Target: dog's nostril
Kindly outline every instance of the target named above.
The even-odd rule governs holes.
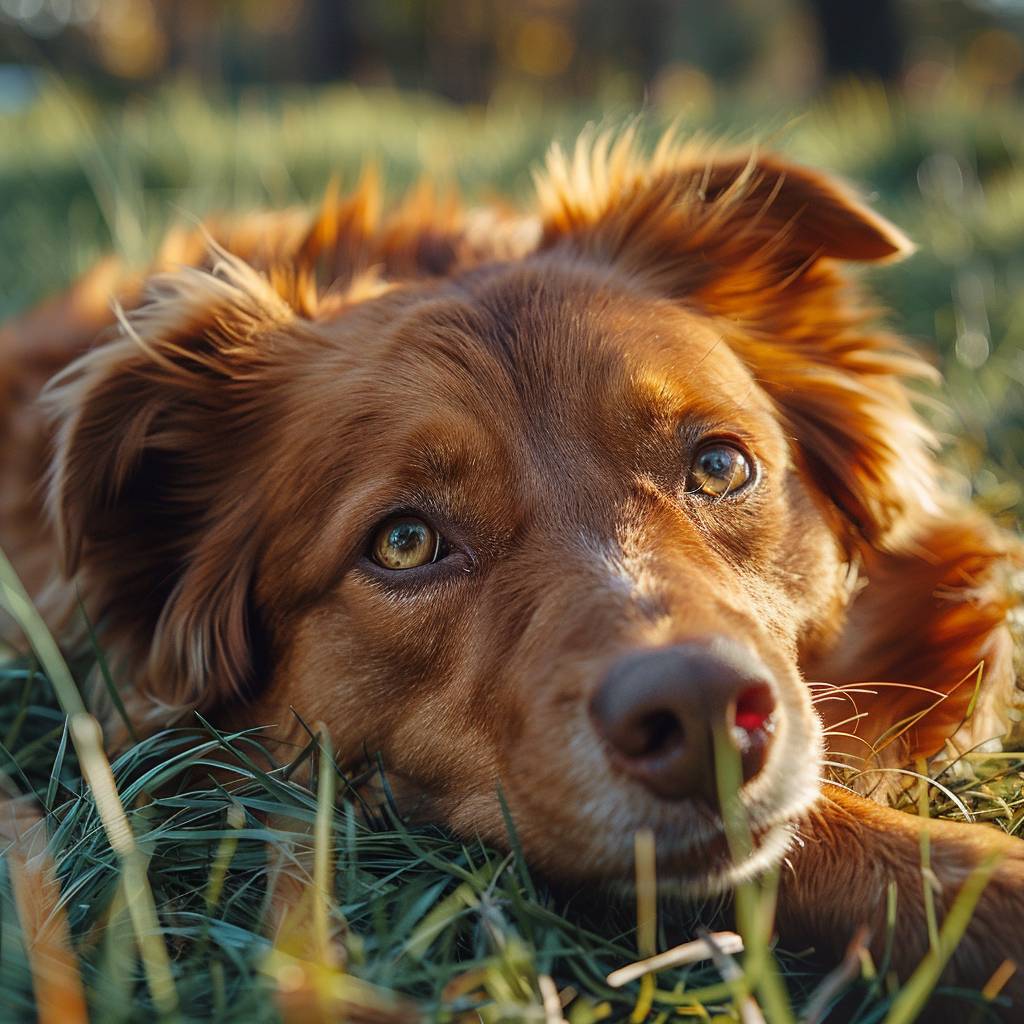
[[[734,721],[737,727],[749,733],[767,728],[774,711],[775,703],[771,691],[767,686],[757,685],[746,688],[740,693],[736,701]]]
[[[718,800],[714,737],[722,728],[741,757],[743,781],[750,781],[765,767],[773,738],[773,716],[777,712],[770,675],[761,663],[743,648],[713,639],[630,653],[613,663],[592,696],[589,708],[595,727],[607,745],[613,766],[665,800],[696,799],[715,806]]]
[[[682,746],[685,738],[685,730],[679,718],[667,711],[651,713],[642,721],[641,725],[645,740],[643,748],[635,753],[640,756],[651,756],[668,753]]]

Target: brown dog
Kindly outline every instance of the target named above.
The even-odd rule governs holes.
[[[918,832],[929,828],[940,913],[989,850],[1004,854],[946,979],[980,987],[1007,957],[1024,965],[1024,844],[984,825],[926,823],[823,782],[826,760],[864,769],[854,783],[881,798],[885,771],[1002,738],[1016,693],[1008,619],[1018,542],[941,491],[929,433],[915,412],[907,383],[933,373],[901,340],[878,329],[875,310],[841,273],[841,260],[880,261],[906,254],[908,241],[833,179],[756,154],[715,153],[666,141],[646,160],[629,137],[582,142],[570,160],[555,152],[541,177],[536,215],[465,214],[417,196],[380,220],[371,182],[308,221],[294,212],[211,227],[217,248],[201,234],[172,236],[157,272],[141,283],[108,264],[0,335],[0,423],[11,443],[0,454],[0,541],[10,550],[66,644],[76,644],[71,579],[85,598],[137,722],[156,728],[197,707],[231,724],[274,724],[283,740],[298,732],[288,708],[328,723],[343,758],[379,749],[406,805],[465,834],[506,841],[495,787],[504,789],[529,858],[552,876],[600,880],[630,877],[634,830],[654,828],[661,872],[694,893],[719,889],[787,857],[778,920],[785,937],[838,950],[864,921],[882,946],[886,884],[898,886],[897,970],[907,973],[927,949]],[[723,841],[709,735],[725,733],[740,751],[755,852],[735,865]],[[50,444],[48,523],[35,495]],[[105,304],[113,291],[129,311],[114,324]],[[1006,989],[1024,1014],[1024,971]],[[42,405],[34,393],[58,369]]]

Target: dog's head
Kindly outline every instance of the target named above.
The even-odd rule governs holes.
[[[51,500],[67,560],[122,672],[158,724],[168,707],[219,706],[230,720],[293,727],[289,709],[327,724],[344,761],[380,750],[400,798],[417,811],[501,843],[506,831],[495,791],[503,789],[527,854],[552,873],[606,878],[630,873],[634,830],[652,826],[663,867],[697,888],[719,884],[778,856],[789,824],[817,794],[823,731],[802,673],[842,632],[855,552],[892,546],[934,497],[926,438],[903,383],[923,365],[877,328],[840,274],[840,260],[884,261],[907,250],[906,239],[832,180],[769,158],[716,156],[667,145],[645,163],[627,141],[608,151],[599,144],[548,164],[535,223],[495,224],[491,241],[477,226],[366,227],[349,207],[331,209],[293,259],[347,285],[310,299],[308,281],[277,264],[265,275],[225,253],[214,268],[159,276],[116,338],[70,369],[50,397],[60,416]],[[712,735],[738,749],[757,852],[747,864],[729,868],[718,816]]]

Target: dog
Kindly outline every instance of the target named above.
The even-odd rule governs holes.
[[[781,863],[777,924],[781,937],[837,956],[862,924],[904,978],[928,950],[920,839],[926,832],[940,917],[974,868],[999,855],[970,927],[948,962],[944,981],[978,989],[1008,959],[1021,966],[1003,991],[1009,1020],[1024,1012],[1024,843],[989,825],[924,820],[885,806],[922,761],[1000,742],[1020,715],[1011,627],[1021,542],[944,489],[932,434],[916,410],[913,385],[937,374],[904,340],[880,326],[877,307],[844,267],[908,256],[911,242],[837,179],[763,153],[664,138],[649,156],[631,132],[583,137],[573,151],[553,150],[538,178],[535,209],[469,211],[422,188],[384,215],[373,174],[345,198],[330,190],[320,209],[244,216],[171,233],[153,269],[137,277],[110,260],[0,333],[0,539],[68,650],[85,644],[76,594],[82,595],[137,729],[163,728],[197,709],[232,727],[268,725],[281,743],[300,739],[295,716],[326,723],[343,764],[379,750],[401,806],[464,835],[508,845],[500,787],[529,861],[550,878],[600,884],[632,877],[634,832],[654,831],[659,872],[691,896],[724,891]],[[731,749],[739,772],[734,793],[750,824],[750,849],[737,859],[724,834],[716,750]],[[895,936],[884,927],[887,888],[898,896]]]

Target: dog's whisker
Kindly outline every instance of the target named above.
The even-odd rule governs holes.
[[[829,726],[829,728],[824,731],[823,735],[827,736],[842,735],[849,735],[839,731],[843,726],[855,721],[859,721],[869,716],[869,712],[859,712]]]
[[[859,742],[869,749],[873,756],[878,752],[871,742],[855,733],[835,730],[830,730],[823,735],[830,736],[841,737]]]

